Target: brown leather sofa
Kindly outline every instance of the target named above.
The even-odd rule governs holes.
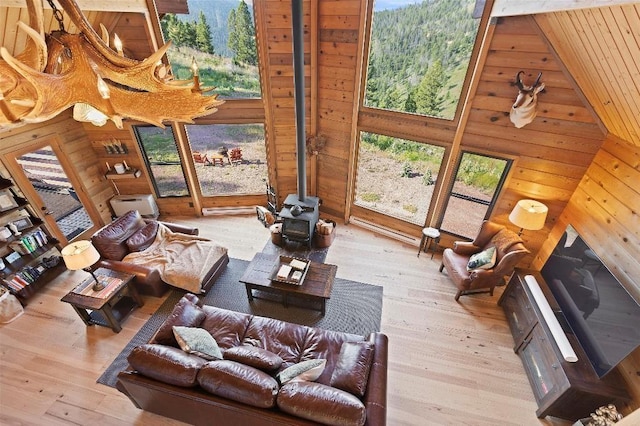
[[[138,408],[195,425],[306,425],[329,424],[354,425],[386,425],[387,358],[388,342],[386,335],[375,332],[367,337],[303,326],[274,319],[230,311],[206,305],[201,307],[197,297],[188,293],[176,305],[172,313],[160,327],[149,343],[135,348],[128,357],[130,367],[119,374],[116,388],[128,396]],[[207,360],[180,350],[171,330],[174,325],[203,328],[212,335],[223,353],[223,360]],[[280,383],[276,380],[277,373],[303,360],[326,359],[326,366],[317,380]],[[283,363],[279,367],[256,364],[256,357],[238,358],[238,350],[259,353],[261,358],[279,357]],[[348,349],[355,347],[367,350],[354,352]]]
[[[449,276],[458,289],[455,298],[456,302],[462,294],[475,293],[485,288],[492,295],[496,285],[504,283],[504,277],[511,275],[519,261],[529,253],[518,235],[504,226],[490,221],[484,221],[478,234],[473,242],[461,241],[455,241],[453,248],[444,249],[441,265],[439,269],[441,273],[445,267]],[[472,255],[488,249],[493,246],[496,248],[496,265],[488,269],[477,268],[469,270],[468,265]]]
[[[199,229],[167,222],[160,222],[150,219],[143,219],[138,211],[132,210],[97,231],[91,238],[93,244],[102,257],[94,267],[102,267],[126,273],[135,275],[134,284],[140,294],[155,296],[162,296],[170,286],[163,281],[157,269],[143,265],[124,262],[121,260],[134,249],[141,248],[152,243],[155,238],[154,228],[145,228],[150,223],[161,223],[174,232],[191,235],[198,235]],[[202,285],[203,292],[207,291],[213,284],[228,262],[228,256],[212,266]],[[136,237],[143,236],[135,241],[137,248],[132,245],[130,239],[136,233]],[[144,229],[145,231],[137,232]]]

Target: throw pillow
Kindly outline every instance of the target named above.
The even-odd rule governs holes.
[[[143,228],[137,231],[126,240],[126,244],[131,252],[137,252],[146,250],[155,240],[156,236],[159,226],[158,222],[154,221],[144,226]]]
[[[301,362],[293,365],[283,370],[277,374],[276,378],[279,382],[282,385],[290,381],[315,381],[322,373],[326,365],[326,359],[314,359]]]
[[[496,257],[497,255],[495,246],[493,246],[481,252],[475,254],[470,257],[467,267],[467,271],[471,271],[475,269],[490,269],[494,267],[496,262]]]
[[[330,385],[361,397],[365,394],[371,364],[374,352],[373,344],[367,341],[359,342],[345,342],[342,344],[338,360],[331,377]]]
[[[236,346],[225,350],[223,355],[225,359],[234,361],[251,366],[258,369],[266,371],[272,371],[280,368],[283,362],[282,358],[276,354],[258,347],[247,345],[240,346]]]
[[[215,339],[204,329],[196,327],[173,326],[173,331],[177,342],[182,350],[188,353],[196,355],[208,360],[213,360],[222,359],[223,357],[222,353]]]

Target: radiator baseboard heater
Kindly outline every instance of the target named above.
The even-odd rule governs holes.
[[[119,217],[131,210],[138,210],[141,216],[148,218],[152,218],[157,219],[159,216],[159,210],[154,198],[151,194],[142,194],[138,195],[121,195],[115,196],[109,201],[114,212],[115,216]]]

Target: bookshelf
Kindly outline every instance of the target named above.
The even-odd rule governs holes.
[[[43,225],[42,220],[34,216],[31,210],[31,206],[26,199],[18,196],[12,181],[8,179],[0,177],[0,258],[2,262],[0,266],[4,266],[0,271],[0,284],[17,297],[23,305],[42,288],[66,269],[60,257],[59,241],[51,236]],[[58,259],[57,264],[45,260]],[[11,229],[10,224],[17,225]]]

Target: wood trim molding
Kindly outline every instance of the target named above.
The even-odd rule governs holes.
[[[553,12],[582,9],[602,7],[608,7],[618,5],[634,4],[638,1],[630,0],[551,0],[541,1],[519,0],[495,0],[491,13],[491,17],[498,17],[524,15],[536,14]]]
[[[83,12],[92,11],[117,12],[136,13],[144,13],[148,12],[146,0],[112,0],[108,1],[100,0],[76,0],[80,8]],[[26,8],[26,0],[2,0],[2,6],[6,7]],[[45,1],[43,4],[44,9],[51,9],[51,6]]]

